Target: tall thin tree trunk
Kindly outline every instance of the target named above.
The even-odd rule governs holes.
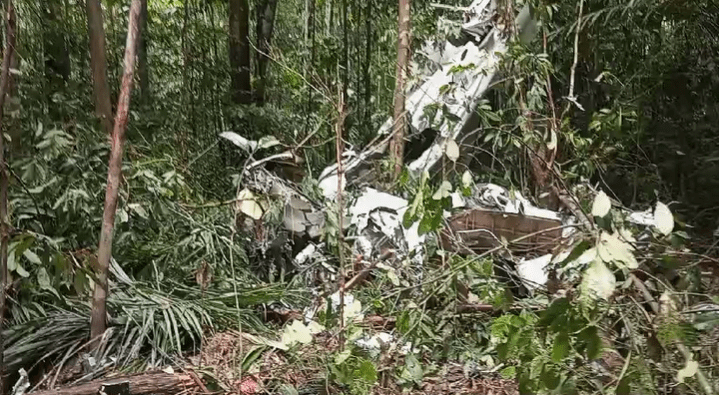
[[[258,7],[256,30],[256,34],[258,43],[257,64],[257,73],[256,100],[258,104],[263,105],[265,100],[266,75],[269,64],[269,60],[270,45],[273,33],[278,0],[263,0]]]
[[[315,27],[316,5],[316,0],[309,0],[309,11],[307,23],[308,27],[309,35],[310,49],[309,64],[306,68],[306,79],[311,85],[313,82],[313,73],[315,61]],[[312,86],[307,86],[307,98],[305,120],[305,134],[309,133],[310,122],[312,109],[313,95]]]
[[[251,62],[249,34],[249,4],[248,0],[229,0],[229,56],[231,71],[231,92],[233,101],[238,104],[249,104],[251,101]]]
[[[104,129],[109,137],[113,129],[111,97],[107,77],[107,64],[105,44],[105,35],[102,11],[100,0],[86,0],[90,49],[91,63],[93,79],[93,88],[96,114],[99,118]]]
[[[106,301],[108,293],[108,273],[112,250],[113,233],[120,181],[124,139],[128,116],[134,72],[137,43],[141,33],[139,23],[140,16],[141,0],[132,0],[130,11],[124,61],[124,72],[111,141],[111,146],[104,211],[98,253],[97,279],[94,291],[91,318],[91,338],[94,348],[99,345],[100,336],[106,331]]]
[[[372,106],[371,102],[372,92],[372,85],[370,72],[372,57],[372,43],[373,39],[372,26],[370,15],[373,15],[373,0],[367,0],[366,8],[367,7],[365,26],[366,34],[366,42],[364,72],[364,122],[367,128],[368,136],[372,129]]]
[[[325,32],[326,36],[330,35],[332,31],[331,29],[333,20],[333,0],[326,0],[325,5],[325,27],[326,31]]]
[[[4,362],[3,358],[4,350],[4,339],[2,333],[2,325],[4,321],[5,304],[6,302],[5,294],[7,286],[7,272],[8,248],[10,233],[10,224],[7,210],[9,174],[7,169],[5,156],[4,137],[0,133],[0,394],[4,394]],[[6,30],[7,44],[5,47],[2,64],[2,70],[0,76],[0,132],[2,129],[3,112],[9,79],[9,71],[12,60],[15,47],[15,32],[16,24],[14,7],[11,0],[7,0],[7,17]]]
[[[411,56],[410,49],[411,36],[410,17],[410,0],[399,0],[399,19],[398,28],[399,32],[398,43],[397,71],[396,84],[394,96],[394,114],[393,135],[390,146],[390,158],[395,167],[394,170],[394,178],[397,179],[402,171],[407,120],[405,114],[405,89],[406,83],[409,73],[409,68]]]
[[[141,103],[148,103],[150,98],[150,81],[148,61],[148,48],[149,36],[148,28],[149,20],[147,0],[142,0],[142,3],[140,17],[140,29],[143,33],[140,38],[138,49],[138,74]]]

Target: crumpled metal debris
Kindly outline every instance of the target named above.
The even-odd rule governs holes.
[[[356,226],[357,234],[355,241],[355,250],[366,259],[378,258],[387,249],[394,249],[395,255],[398,259],[410,258],[413,263],[421,266],[423,259],[423,245],[426,237],[418,235],[419,223],[414,223],[410,228],[405,228],[402,222],[404,214],[408,207],[408,202],[404,199],[370,188],[366,188],[349,208],[349,212],[352,225]]]

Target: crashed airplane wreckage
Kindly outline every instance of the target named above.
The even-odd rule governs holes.
[[[238,196],[238,211],[256,221],[261,219],[265,205],[255,194],[284,200],[283,226],[285,230],[311,241],[293,252],[292,265],[301,270],[318,261],[335,276],[335,269],[326,263],[327,257],[321,253],[322,244],[315,244],[325,226],[325,208],[335,200],[338,193],[361,188],[358,196],[347,205],[345,214],[352,229],[355,254],[363,258],[365,269],[385,255],[389,248],[397,260],[408,260],[415,266],[421,267],[427,235],[420,235],[418,221],[406,228],[401,220],[409,207],[408,200],[366,186],[372,167],[372,161],[383,156],[387,151],[393,120],[389,118],[379,130],[376,139],[362,152],[347,151],[343,153],[343,181],[338,183],[337,164],[327,167],[319,177],[319,186],[327,202],[321,204],[310,200],[291,183],[273,176],[260,166],[272,159],[291,159],[293,154],[288,152],[259,160],[246,167],[245,188]],[[407,166],[414,175],[435,170],[441,161],[446,143],[450,139],[470,145],[466,139],[477,137],[478,121],[475,110],[496,77],[499,55],[507,50],[506,38],[502,30],[494,25],[496,13],[494,2],[490,0],[475,0],[465,11],[462,29],[464,44],[456,46],[450,42],[425,44],[428,49],[440,48],[427,56],[437,63],[435,72],[421,78],[405,100],[411,128],[410,139],[429,129],[438,130],[438,136],[427,150]],[[460,213],[453,215],[445,211],[445,225],[438,242],[444,249],[462,254],[479,253],[505,246],[508,241],[517,241],[512,247],[515,270],[524,286],[530,290],[547,284],[547,268],[556,255],[562,255],[558,248],[569,243],[577,220],[573,215],[563,216],[554,211],[538,208],[519,194],[493,184],[474,185],[471,197],[464,198],[457,193],[452,194],[453,209]],[[526,7],[519,13],[515,24],[522,42],[530,41],[536,32],[536,24]],[[231,131],[220,135],[250,152],[274,144],[270,141],[249,141]],[[442,103],[459,121],[454,123],[440,122],[441,113],[429,120],[425,107]],[[640,225],[651,225],[652,219],[632,214],[630,221]],[[471,65],[458,73],[449,73],[454,66]],[[441,88],[449,84],[455,86],[451,93],[444,93]]]

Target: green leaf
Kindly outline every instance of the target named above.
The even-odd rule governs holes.
[[[255,197],[253,193],[247,189],[243,189],[238,195],[237,199],[239,204],[239,210],[246,215],[253,219],[258,220],[262,217],[263,211],[261,207],[255,199]]]
[[[580,332],[579,337],[586,345],[586,355],[589,360],[593,360],[597,358],[601,355],[602,347],[602,343],[601,339],[598,334],[597,326],[589,326]]]
[[[435,200],[440,200],[449,197],[452,190],[452,186],[450,182],[448,181],[443,181],[439,188],[432,197]]]
[[[421,384],[423,377],[423,370],[421,365],[419,361],[414,354],[409,353],[405,358],[405,365],[401,372],[400,377],[407,381],[411,381],[418,385]]]
[[[602,232],[599,244],[597,247],[599,257],[606,263],[611,263],[620,267],[622,267],[621,262],[630,270],[638,268],[638,263],[632,251],[633,247],[627,243],[619,239],[615,234],[611,234],[607,232]]]
[[[308,344],[313,340],[312,334],[309,327],[305,325],[299,320],[294,320],[290,325],[286,326],[282,336],[281,342],[284,346],[289,347],[297,343],[302,344]]]
[[[546,388],[551,390],[558,387],[560,383],[560,377],[554,366],[547,364],[544,369],[541,379]]]
[[[445,149],[445,153],[449,159],[453,162],[456,162],[460,155],[460,152],[459,147],[455,141],[456,140],[450,139],[449,139],[446,144]]]
[[[463,173],[462,178],[462,184],[464,188],[470,188],[473,182],[473,178],[471,172],[468,170]]]
[[[569,355],[569,337],[567,332],[560,332],[555,338],[552,350],[552,360],[555,362],[560,362]]]
[[[600,191],[595,198],[592,207],[592,215],[598,217],[602,217],[606,216],[609,212],[611,208],[611,202],[607,195],[602,191]]]
[[[23,257],[24,255],[26,259],[32,263],[37,265],[41,265],[43,263],[42,262],[38,255],[36,254],[32,251],[28,249],[23,252]]]
[[[606,300],[614,293],[616,286],[616,279],[614,275],[607,267],[605,263],[600,260],[595,260],[585,271],[580,286],[581,294],[589,300],[601,299]]]
[[[357,377],[361,378],[364,382],[369,383],[375,383],[377,380],[377,372],[376,368],[372,362],[366,359],[363,359],[358,368],[355,372]]]
[[[347,348],[341,352],[336,355],[334,359],[334,364],[337,365],[342,365],[351,355],[351,349]]]
[[[501,375],[503,379],[509,380],[517,378],[516,377],[516,367],[514,366],[508,366],[500,371],[500,375]]]
[[[30,275],[30,273],[26,271],[23,267],[23,266],[18,263],[16,266],[15,270],[17,273],[19,275],[24,278],[28,278]]]
[[[265,136],[261,138],[260,139],[258,143],[258,149],[265,149],[280,144],[280,142],[276,137],[272,136]]]
[[[570,307],[569,300],[565,297],[559,298],[553,301],[548,308],[543,314],[538,324],[545,327],[550,325],[566,314]]]
[[[43,289],[46,289],[51,288],[51,284],[49,276],[45,268],[40,268],[37,273],[37,278],[39,286]]]
[[[669,235],[672,231],[674,227],[674,219],[672,214],[669,208],[665,204],[658,202],[655,210],[654,217],[654,225],[661,233],[665,235]]]
[[[591,242],[583,240],[578,243],[574,245],[573,249],[567,257],[559,263],[559,266],[562,267],[566,266],[567,264],[576,260],[586,251],[591,247]]]

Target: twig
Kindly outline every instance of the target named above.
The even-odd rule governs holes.
[[[345,292],[350,290],[366,277],[379,263],[391,257],[395,253],[392,251],[387,251],[380,256],[377,260],[371,263],[369,267],[363,269],[345,284],[343,288]]]
[[[341,90],[339,94],[340,98],[338,105],[338,119],[336,125],[336,146],[337,168],[337,195],[338,235],[339,280],[339,318],[340,322],[339,335],[340,350],[344,350],[344,302],[345,290],[343,242],[343,219],[344,215],[343,210],[343,185],[342,181],[344,176],[342,163],[343,143],[342,134],[344,127],[345,107],[343,94]]]
[[[270,161],[277,159],[293,159],[296,155],[291,151],[286,151],[279,154],[272,155],[268,157],[258,160],[248,165],[246,169],[251,170],[256,167]]]
[[[239,202],[254,200],[252,199],[244,199],[236,198],[238,199],[233,199],[219,202],[215,202],[198,205],[194,205],[182,203],[179,205],[186,208],[195,209],[214,208],[222,206],[229,205]]]

